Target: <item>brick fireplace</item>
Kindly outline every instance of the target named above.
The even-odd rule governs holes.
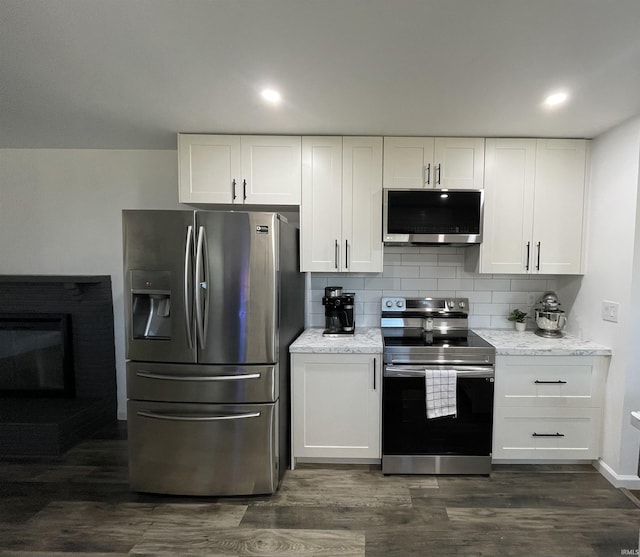
[[[102,427],[116,421],[117,400],[111,280],[109,276],[0,276],[0,455],[22,455],[29,456],[61,454]]]

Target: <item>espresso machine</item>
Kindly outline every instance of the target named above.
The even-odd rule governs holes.
[[[325,294],[322,299],[322,303],[325,307],[325,329],[322,336],[334,336],[353,335],[355,330],[354,315],[354,303],[355,293],[343,293],[343,288],[340,286],[329,286],[325,288]]]

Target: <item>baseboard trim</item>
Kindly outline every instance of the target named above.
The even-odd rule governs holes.
[[[635,490],[640,490],[640,477],[637,475],[621,475],[617,473],[605,462],[601,458],[598,461],[594,462],[594,466],[614,487]]]

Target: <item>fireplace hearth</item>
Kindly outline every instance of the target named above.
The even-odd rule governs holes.
[[[109,276],[0,276],[0,455],[19,456],[58,455],[106,425],[116,421],[116,380],[111,282]]]

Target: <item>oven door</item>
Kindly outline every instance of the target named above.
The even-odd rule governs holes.
[[[490,472],[492,436],[494,385],[494,366],[440,366],[418,365],[387,365],[384,370],[383,387],[383,433],[382,438],[383,474],[396,473],[475,473],[486,474]],[[426,382],[425,373],[426,369],[454,369],[457,373],[456,399],[457,415],[430,419],[426,417]]]

